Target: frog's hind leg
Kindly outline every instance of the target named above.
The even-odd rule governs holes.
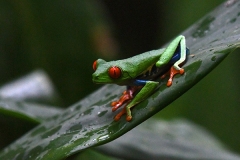
[[[184,69],[183,69],[180,67],[178,66],[181,64],[186,60],[187,51],[186,46],[186,41],[184,36],[181,36],[180,43],[180,59],[174,63],[173,67],[177,70],[179,70],[179,72],[184,73]]]
[[[171,68],[170,71],[170,76],[168,80],[167,85],[168,87],[172,85],[172,81],[174,76],[177,74],[182,74],[180,75],[184,74],[184,69],[179,66],[180,65],[186,60],[187,51],[186,48],[186,41],[184,36],[181,36],[180,43],[180,56],[179,60],[177,60]]]

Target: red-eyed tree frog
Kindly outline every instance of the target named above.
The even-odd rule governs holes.
[[[184,73],[184,69],[179,66],[185,62],[189,50],[186,47],[185,37],[182,34],[173,40],[166,48],[146,52],[126,59],[114,61],[107,62],[102,59],[99,59],[94,62],[93,65],[94,72],[92,76],[92,79],[94,83],[104,84],[109,83],[121,85],[126,85],[127,89],[120,98],[120,99],[111,103],[112,111],[116,110],[123,105],[126,104],[122,111],[117,114],[114,118],[115,121],[118,121],[122,115],[126,114],[126,121],[132,121],[131,108],[133,107],[150,96],[160,83],[154,80],[159,77],[162,76],[170,69],[170,78],[168,79],[167,86],[171,86],[174,75],[179,73],[182,74]]]

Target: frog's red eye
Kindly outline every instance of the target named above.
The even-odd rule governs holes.
[[[113,79],[117,79],[120,78],[122,73],[121,74],[121,69],[120,68],[116,66],[113,66],[109,68],[108,72],[109,76]]]
[[[97,60],[95,60],[93,64],[93,70],[95,71],[97,68]]]

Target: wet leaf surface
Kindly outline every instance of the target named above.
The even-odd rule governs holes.
[[[185,159],[183,160],[191,159],[208,159],[217,160],[221,159],[234,160],[239,160],[240,158],[239,156],[230,152],[212,135],[203,128],[199,126],[184,119],[176,119],[178,118],[169,121],[156,119],[150,119],[119,138],[111,142],[95,148],[108,155],[112,155],[119,158],[124,159],[134,159],[143,160],[147,158],[150,159],[166,159],[170,160],[171,159],[178,160]]]

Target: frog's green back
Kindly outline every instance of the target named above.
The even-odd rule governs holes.
[[[163,52],[166,49],[160,49],[158,50],[154,50],[146,52],[143,53],[126,59],[120,60],[115,61],[115,64],[117,64],[122,67],[120,68],[124,71],[128,72],[129,75],[133,78],[135,78],[145,71],[147,69],[157,62],[159,60],[160,56]]]

